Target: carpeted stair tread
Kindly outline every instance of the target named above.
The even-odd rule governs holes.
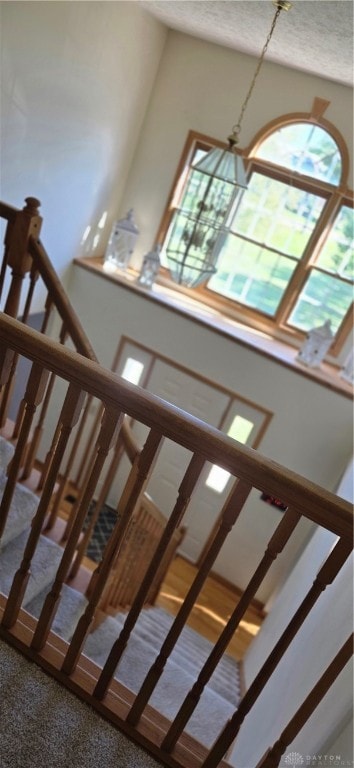
[[[63,584],[61,592],[61,599],[51,629],[62,638],[70,641],[78,621],[87,606],[88,601],[86,597],[81,593],[67,585]],[[49,588],[40,593],[26,604],[26,611],[36,618],[39,617],[46,597],[49,591]]]
[[[193,674],[200,669],[208,657],[213,647],[212,643],[186,625],[171,655],[173,661]],[[134,629],[135,633],[146,642],[152,643],[156,649],[160,648],[174,620],[173,617],[160,608],[153,608],[142,613]],[[233,703],[237,704],[239,697],[238,665],[234,659],[224,654],[210,681],[211,686],[219,693],[227,698]],[[115,616],[122,627],[124,620],[124,615]],[[197,646],[198,653],[196,658],[195,650]]]
[[[187,732],[208,746],[212,744],[226,722],[235,710],[235,706],[214,691],[208,686],[203,693],[200,702],[186,728]],[[153,693],[149,702],[156,709],[171,720],[175,717],[186,695],[195,681],[195,677],[169,659],[162,676]],[[157,654],[151,646],[133,634],[130,639],[115,675],[118,680],[135,693],[139,690],[143,681]],[[101,666],[105,663],[109,651],[117,637],[117,621],[112,617],[108,617],[87,639],[83,650],[84,654]]]
[[[107,721],[93,708],[16,650],[4,642],[0,642],[1,737],[0,742],[0,768],[161,768],[161,762],[156,760],[115,726]]]
[[[14,448],[12,444],[7,440],[0,435],[0,469],[6,470],[7,467],[13,456],[14,452]]]
[[[187,625],[183,630],[171,655],[171,660],[180,667],[194,676],[198,674],[213,648],[213,644]],[[161,608],[152,608],[142,612],[133,631],[134,635],[150,645],[158,652],[174,620],[172,616]],[[216,668],[208,684],[214,691],[225,698],[236,706],[240,698],[240,689],[239,668],[237,662],[225,653]],[[126,614],[118,614],[115,618],[117,625],[117,636],[125,621]]]
[[[185,627],[170,657],[172,662],[195,679],[211,651],[213,647],[212,643],[188,627]],[[158,653],[169,628],[174,619],[162,609],[156,608],[142,612],[132,634],[133,638],[142,642],[147,651],[152,651],[154,657]],[[235,660],[224,654],[208,683],[208,687],[235,706],[237,706],[240,699],[240,689],[239,666]],[[88,653],[93,648],[97,654],[96,645],[99,645],[100,657],[99,663],[103,664],[113,643],[119,635],[127,614],[118,614],[115,618],[109,617],[89,638]],[[145,622],[151,623],[151,633],[146,629]],[[159,623],[160,619],[164,626],[162,633]],[[152,613],[156,619],[152,622]]]
[[[17,483],[13,495],[9,512],[1,541],[1,546],[6,546],[9,542],[17,537],[23,531],[28,528],[37,509],[38,505],[38,497],[32,492],[19,483]],[[0,469],[0,499],[2,498],[5,486],[7,481],[7,477],[4,471]]]
[[[31,575],[26,590],[23,602],[23,607],[38,594],[53,582],[63,551],[58,545],[41,535],[36,550],[32,563],[31,570]],[[9,593],[13,578],[21,563],[26,542],[30,531],[26,530],[14,539],[4,548],[1,547],[0,568],[0,591],[6,595]]]

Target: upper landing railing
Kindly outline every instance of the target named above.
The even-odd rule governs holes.
[[[149,563],[120,635],[113,645],[103,669],[91,671],[90,682],[73,687],[139,740],[145,741],[149,731],[149,746],[167,765],[216,768],[234,740],[245,717],[252,717],[252,708],[291,643],[324,590],[333,582],[352,550],[352,517],[350,505],[248,448],[239,445],[217,430],[121,379],[110,371],[3,315],[0,319],[0,370],[4,384],[14,355],[23,354],[31,363],[14,457],[10,466],[0,514],[4,524],[18,474],[22,446],[26,444],[36,410],[45,394],[46,383],[53,374],[66,384],[58,420],[52,427],[51,459],[43,483],[40,500],[23,557],[5,606],[2,626],[8,633],[15,632],[21,617],[21,605],[33,557],[51,502],[65,452],[72,439],[85,398],[96,398],[101,404],[102,417],[89,472],[81,489],[80,500],[53,586],[29,640],[32,657],[41,658],[46,649],[51,625],[61,597],[62,585],[68,577],[83,525],[107,456],[115,444],[125,414],[145,425],[148,431],[144,447],[136,457],[117,502],[117,522],[100,563],[93,576],[88,605],[75,630],[70,644],[63,649],[57,669],[53,663],[51,671],[72,687],[83,661],[82,651],[113,563],[119,555],[136,504],[153,476],[164,440],[168,438],[189,452],[190,458],[176,498],[171,497],[170,510],[164,510],[168,521]],[[215,668],[273,562],[283,551],[302,517],[331,530],[339,538],[309,587],[307,594],[231,718],[226,723],[211,749],[195,744],[184,732]],[[237,521],[252,488],[280,497],[288,508],[269,540],[252,577],[206,662],[171,723],[149,707],[149,701],[190,613],[224,543]],[[234,483],[220,513],[219,523],[210,540],[197,574],[154,663],[136,695],[120,690],[118,705],[114,676],[171,538],[186,513],[191,496],[198,492],[198,480],[207,461],[215,462],[233,475]],[[347,642],[319,687],[300,708],[285,733],[291,740],[298,723],[307,718],[326,690],[326,685],[347,661],[350,646]],[[261,766],[276,765],[270,752]],[[307,654],[316,651],[308,647]]]
[[[65,292],[60,280],[40,239],[42,219],[39,213],[40,202],[36,198],[28,197],[22,211],[0,201],[0,217],[6,221],[3,258],[0,271],[0,300],[5,314],[18,319],[21,307],[21,322],[28,325],[37,284],[45,295],[42,311],[35,310],[41,317],[40,333],[49,334],[63,345],[69,344],[82,355],[97,362],[97,357],[76,313]],[[56,503],[52,510],[49,526],[53,526],[58,515],[60,504],[67,490],[69,480],[79,486],[81,476],[90,460],[90,445],[88,441],[83,446],[83,435],[88,422],[91,403],[88,401],[82,414],[76,442],[66,467],[62,471],[61,493],[56,495]],[[21,473],[21,480],[29,479],[39,455],[48,412],[50,408],[56,379],[53,374],[48,385],[40,416],[35,428],[30,436]],[[13,356],[12,369],[2,393],[0,404],[0,427],[10,439],[18,439],[18,422],[14,426],[7,421],[17,375],[18,356]],[[132,460],[141,449],[130,429],[129,422],[125,420],[122,427],[115,457],[116,466],[123,450]],[[107,482],[94,516],[97,517],[111,486]],[[74,458],[79,452],[82,457],[79,469],[73,470]],[[41,457],[45,472],[50,457]],[[37,489],[41,487],[43,473],[39,476]],[[89,542],[88,531],[84,539],[86,548]],[[81,546],[81,560],[85,552],[85,547]],[[91,533],[95,519],[92,519]]]

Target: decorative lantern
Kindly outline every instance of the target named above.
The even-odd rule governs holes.
[[[145,288],[151,289],[160,267],[160,257],[161,245],[158,244],[152,251],[150,251],[144,256],[139,276],[137,280],[137,284]]]
[[[124,219],[119,220],[114,223],[108,243],[104,258],[104,269],[107,271],[118,269],[124,270],[127,268],[134,249],[139,232],[133,218],[133,209],[130,209]]]
[[[237,150],[243,118],[277,22],[281,12],[291,7],[289,0],[272,0],[276,9],[268,35],[258,60],[257,65],[237,120],[227,140],[229,148],[213,148],[201,159],[191,166],[193,172],[190,176],[181,203],[181,207],[172,220],[168,236],[165,254],[172,279],[179,284],[192,288],[197,287],[216,273],[218,256],[229,228],[229,216],[239,191],[247,188],[247,179],[241,154]]]
[[[309,367],[314,368],[319,367],[327,352],[330,347],[334,337],[331,331],[331,321],[328,320],[321,326],[310,330],[296,358],[297,361]]]
[[[348,382],[354,386],[354,351],[351,350],[347,358],[343,367],[340,372],[340,377]]]

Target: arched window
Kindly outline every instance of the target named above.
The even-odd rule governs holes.
[[[300,174],[324,181],[337,186],[341,182],[342,170],[342,160],[340,151],[336,142],[328,132],[320,126],[307,122],[300,122],[285,126],[274,131],[259,144],[255,156]]]
[[[311,117],[291,120],[288,116],[257,136],[247,153],[248,188],[236,195],[225,237],[219,241],[217,272],[202,286],[195,289],[200,298],[224,312],[249,324],[291,337],[300,338],[310,329],[329,320],[336,337],[332,352],[338,352],[350,327],[353,290],[353,195],[344,187],[347,168],[346,147],[338,132],[329,130]],[[190,165],[213,146],[220,146],[219,142],[190,133],[171,197],[171,202],[162,222],[159,239],[166,246],[173,234],[173,220],[177,212],[193,207],[193,195],[199,184],[198,173]]]

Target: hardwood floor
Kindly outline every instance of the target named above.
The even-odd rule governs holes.
[[[239,595],[236,591],[220,583],[212,577],[208,577],[190,616],[188,622],[190,626],[213,642],[217,640],[239,599]],[[197,570],[195,566],[178,556],[171,565],[164,581],[157,599],[156,604],[162,607],[173,615],[177,613],[182,602],[195,576]],[[247,611],[226,651],[237,660],[242,659],[248,647],[259,630],[263,619],[262,613],[259,608],[251,606]]]
[[[240,595],[237,590],[223,584],[209,575],[187,622],[187,624],[214,643],[215,643],[237,604]],[[162,584],[156,603],[171,614],[176,615],[197,573],[197,567],[178,555],[172,563]],[[247,649],[255,636],[258,632],[263,620],[262,610],[256,605],[251,605],[240,624],[227,648],[227,653],[237,660],[242,660]],[[70,582],[71,586],[82,592],[86,591],[93,570],[98,566],[86,556],[76,578]],[[62,520],[58,519],[55,528],[48,535],[59,543],[63,530],[64,522],[63,518],[67,518],[68,509],[61,509]],[[99,612],[98,624],[104,617],[104,613]]]

